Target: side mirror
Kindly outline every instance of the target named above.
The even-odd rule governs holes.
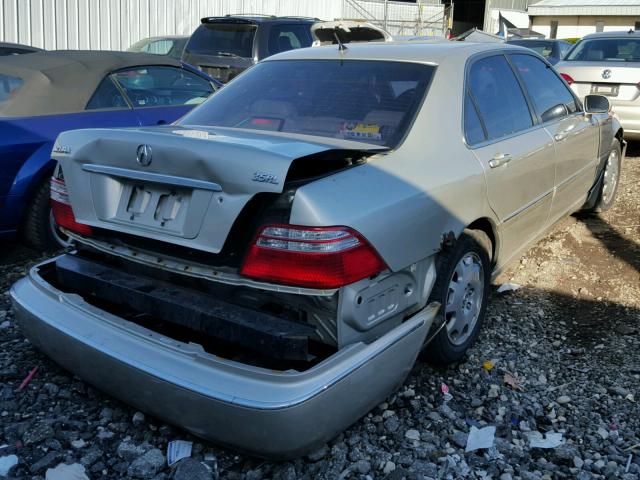
[[[585,109],[586,113],[605,113],[609,112],[610,108],[610,103],[607,97],[600,95],[587,95],[585,98]]]

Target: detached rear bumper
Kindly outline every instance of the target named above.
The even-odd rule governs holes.
[[[340,351],[307,371],[273,371],[230,361],[205,352],[199,345],[185,344],[156,333],[90,305],[77,295],[63,293],[46,282],[39,274],[43,264],[34,268],[11,288],[11,295],[17,320],[25,334],[36,346],[61,365],[102,390],[140,409],[207,439],[261,456],[279,458],[299,456],[328,440],[350,425],[380,402],[404,381],[414,362],[437,311],[437,305],[431,305],[371,344],[355,344]]]

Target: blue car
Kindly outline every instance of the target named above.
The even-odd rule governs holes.
[[[39,250],[46,250],[65,243],[65,239],[55,226],[49,202],[49,180],[55,164],[50,158],[53,145],[59,133],[68,130],[101,127],[145,126],[172,123],[211,95],[221,84],[193,67],[169,57],[138,53],[86,51],[51,51],[4,57],[0,60],[0,239],[8,238],[20,234],[28,245]]]

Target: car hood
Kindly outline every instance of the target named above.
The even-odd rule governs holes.
[[[211,128],[179,126],[123,129],[91,129],[66,132],[60,135],[54,148],[54,158],[60,162],[75,217],[79,222],[93,226],[168,242],[214,253],[219,253],[234,222],[248,201],[258,193],[282,193],[290,166],[297,160],[320,161],[315,154],[336,150],[348,150],[371,154],[385,149],[374,145],[338,139],[224,128]]]

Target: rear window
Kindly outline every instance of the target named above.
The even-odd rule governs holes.
[[[0,113],[2,113],[2,106],[10,100],[15,97],[19,90],[22,86],[24,82],[21,78],[4,74],[0,74]]]
[[[592,61],[597,62],[602,61],[625,62],[636,62],[640,61],[640,39],[636,38],[626,38],[614,38],[588,39],[580,41],[568,54],[565,60],[572,61]]]
[[[510,41],[509,44],[511,44],[525,47],[534,51],[539,54],[545,58],[552,56],[553,52],[553,42],[535,41],[529,41]]]
[[[265,62],[257,65],[230,83],[204,104],[183,118],[179,123],[186,125],[215,126],[277,131],[352,140],[393,147],[403,138],[416,114],[434,71],[434,67],[420,64],[386,61],[342,60],[284,60]]]
[[[253,57],[253,43],[257,26],[253,24],[244,24],[220,22],[218,23],[208,23],[200,25],[192,35],[186,47],[186,51],[193,54],[228,56],[234,56],[248,58]]]

